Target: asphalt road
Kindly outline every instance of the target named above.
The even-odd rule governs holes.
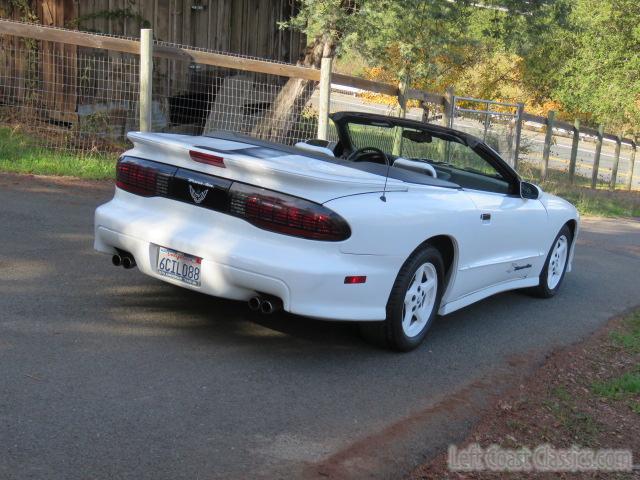
[[[384,478],[398,478],[423,459],[463,436],[495,394],[513,385],[542,361],[549,350],[577,341],[604,323],[607,318],[640,303],[640,222],[585,220],[573,272],[568,277],[561,294],[552,300],[535,300],[521,293],[505,293],[436,321],[425,346],[409,354],[393,354],[364,344],[351,325],[316,321],[283,314],[273,317],[250,317],[246,305],[202,296],[111,265],[109,258],[92,251],[92,216],[95,206],[109,198],[111,186],[0,175],[0,479],[103,479]]]

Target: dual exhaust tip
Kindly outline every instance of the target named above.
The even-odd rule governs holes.
[[[112,256],[112,262],[114,266],[122,266],[126,269],[130,269],[136,267],[136,262],[134,257],[130,253],[126,252],[119,252]]]
[[[259,312],[263,314],[271,314],[281,309],[282,309],[282,302],[279,298],[273,297],[269,297],[255,296],[248,300],[248,305],[250,310],[255,312]]]
[[[271,314],[282,309],[282,301],[276,297],[253,296],[248,302],[249,309],[255,312],[259,312],[263,314]],[[126,269],[130,269],[136,267],[136,262],[134,257],[128,252],[120,251],[112,256],[112,262],[114,266],[122,266]]]

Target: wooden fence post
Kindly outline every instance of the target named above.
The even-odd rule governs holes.
[[[594,156],[594,160],[592,173],[591,184],[591,188],[595,189],[597,184],[599,165],[600,158],[603,140],[604,132],[604,125],[600,124],[598,127],[598,131],[596,143],[596,148]]]
[[[574,122],[573,135],[571,152],[570,157],[569,172],[569,178],[570,184],[573,184],[575,179],[575,174],[579,142],[580,128],[580,120],[575,118]]]
[[[398,105],[399,103],[398,117],[405,118],[406,116],[407,103],[406,94],[409,83],[409,78],[405,77],[404,79],[400,81],[398,91]],[[392,147],[392,154],[397,156],[401,155],[402,145],[402,130],[403,129],[399,128],[395,130],[393,146]]]
[[[615,190],[616,183],[620,157],[621,147],[621,137],[617,135],[616,140],[616,145],[615,149],[614,160],[612,168],[612,172],[610,182],[610,189]]]
[[[524,107],[524,103],[518,103],[516,117],[516,122],[515,129],[516,127],[515,136],[515,143],[513,157],[513,168],[517,171],[519,160],[519,152],[520,148],[522,127],[523,121]]]
[[[152,83],[153,61],[153,37],[151,29],[141,29],[140,34],[140,62],[139,85],[139,111],[140,131],[149,133],[152,129]]]
[[[541,167],[541,171],[540,175],[541,181],[545,181],[547,177],[548,166],[552,140],[553,140],[553,127],[555,119],[556,112],[552,110],[548,112],[546,127],[546,132],[543,153],[543,162]]]
[[[428,123],[429,121],[429,105],[425,102],[422,100],[420,100],[419,105],[422,110],[421,119],[422,123]]]
[[[445,98],[443,106],[443,112],[444,126],[451,128],[453,125],[454,110],[455,108],[454,102],[455,92],[454,87],[450,86],[451,87],[447,87],[445,94]]]
[[[632,150],[630,159],[630,163],[628,179],[627,184],[627,190],[631,190],[635,164],[635,160],[637,148],[638,138],[636,138],[633,143],[632,146]]]
[[[321,66],[319,88],[318,128],[317,133],[317,138],[319,139],[326,140],[328,135],[329,118],[330,108],[331,77],[332,61],[332,57],[323,57],[321,60]]]

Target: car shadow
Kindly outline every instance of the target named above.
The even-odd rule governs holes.
[[[357,323],[349,322],[318,320],[281,311],[277,311],[271,314],[262,314],[250,311],[246,303],[214,297],[159,282],[151,288],[145,288],[143,292],[122,295],[118,296],[118,311],[130,311],[158,312],[157,326],[194,334],[200,339],[239,343],[273,343],[303,346],[307,349],[311,345],[322,348],[342,349],[347,348],[376,349],[361,338]],[[123,318],[127,324],[137,320]],[[118,316],[115,311],[111,316]]]

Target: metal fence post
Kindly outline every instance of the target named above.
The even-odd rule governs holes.
[[[621,147],[621,137],[617,135],[616,140],[616,145],[615,149],[614,160],[612,168],[612,172],[610,182],[610,189],[615,190],[616,183],[619,164]]]
[[[326,140],[328,135],[330,104],[331,81],[332,57],[322,57],[321,62],[319,92],[318,124],[317,137],[319,139]]]
[[[570,184],[573,184],[575,179],[575,172],[577,160],[578,147],[579,143],[580,127],[580,120],[575,118],[574,122],[573,135],[571,152],[570,156],[569,173],[569,178]]]
[[[545,181],[547,177],[548,166],[551,147],[553,136],[553,129],[555,118],[556,112],[552,110],[548,112],[547,123],[543,153],[543,161],[540,174],[541,181]]]
[[[517,170],[518,166],[519,158],[519,152],[520,148],[522,127],[524,110],[524,103],[518,103],[516,116],[515,135],[515,143],[513,157],[513,168]]]
[[[141,29],[140,34],[140,62],[139,85],[139,111],[140,131],[149,133],[152,129],[152,83],[153,61],[152,57],[153,51],[153,40],[152,29]]]
[[[635,164],[635,160],[637,148],[637,143],[638,139],[636,138],[633,143],[632,146],[632,150],[630,159],[630,163],[628,179],[627,184],[627,190],[631,190]]]
[[[596,143],[596,148],[594,156],[594,161],[592,173],[591,184],[591,188],[595,190],[597,182],[599,166],[600,156],[602,147],[604,132],[604,125],[600,124],[598,127],[598,131]]]

